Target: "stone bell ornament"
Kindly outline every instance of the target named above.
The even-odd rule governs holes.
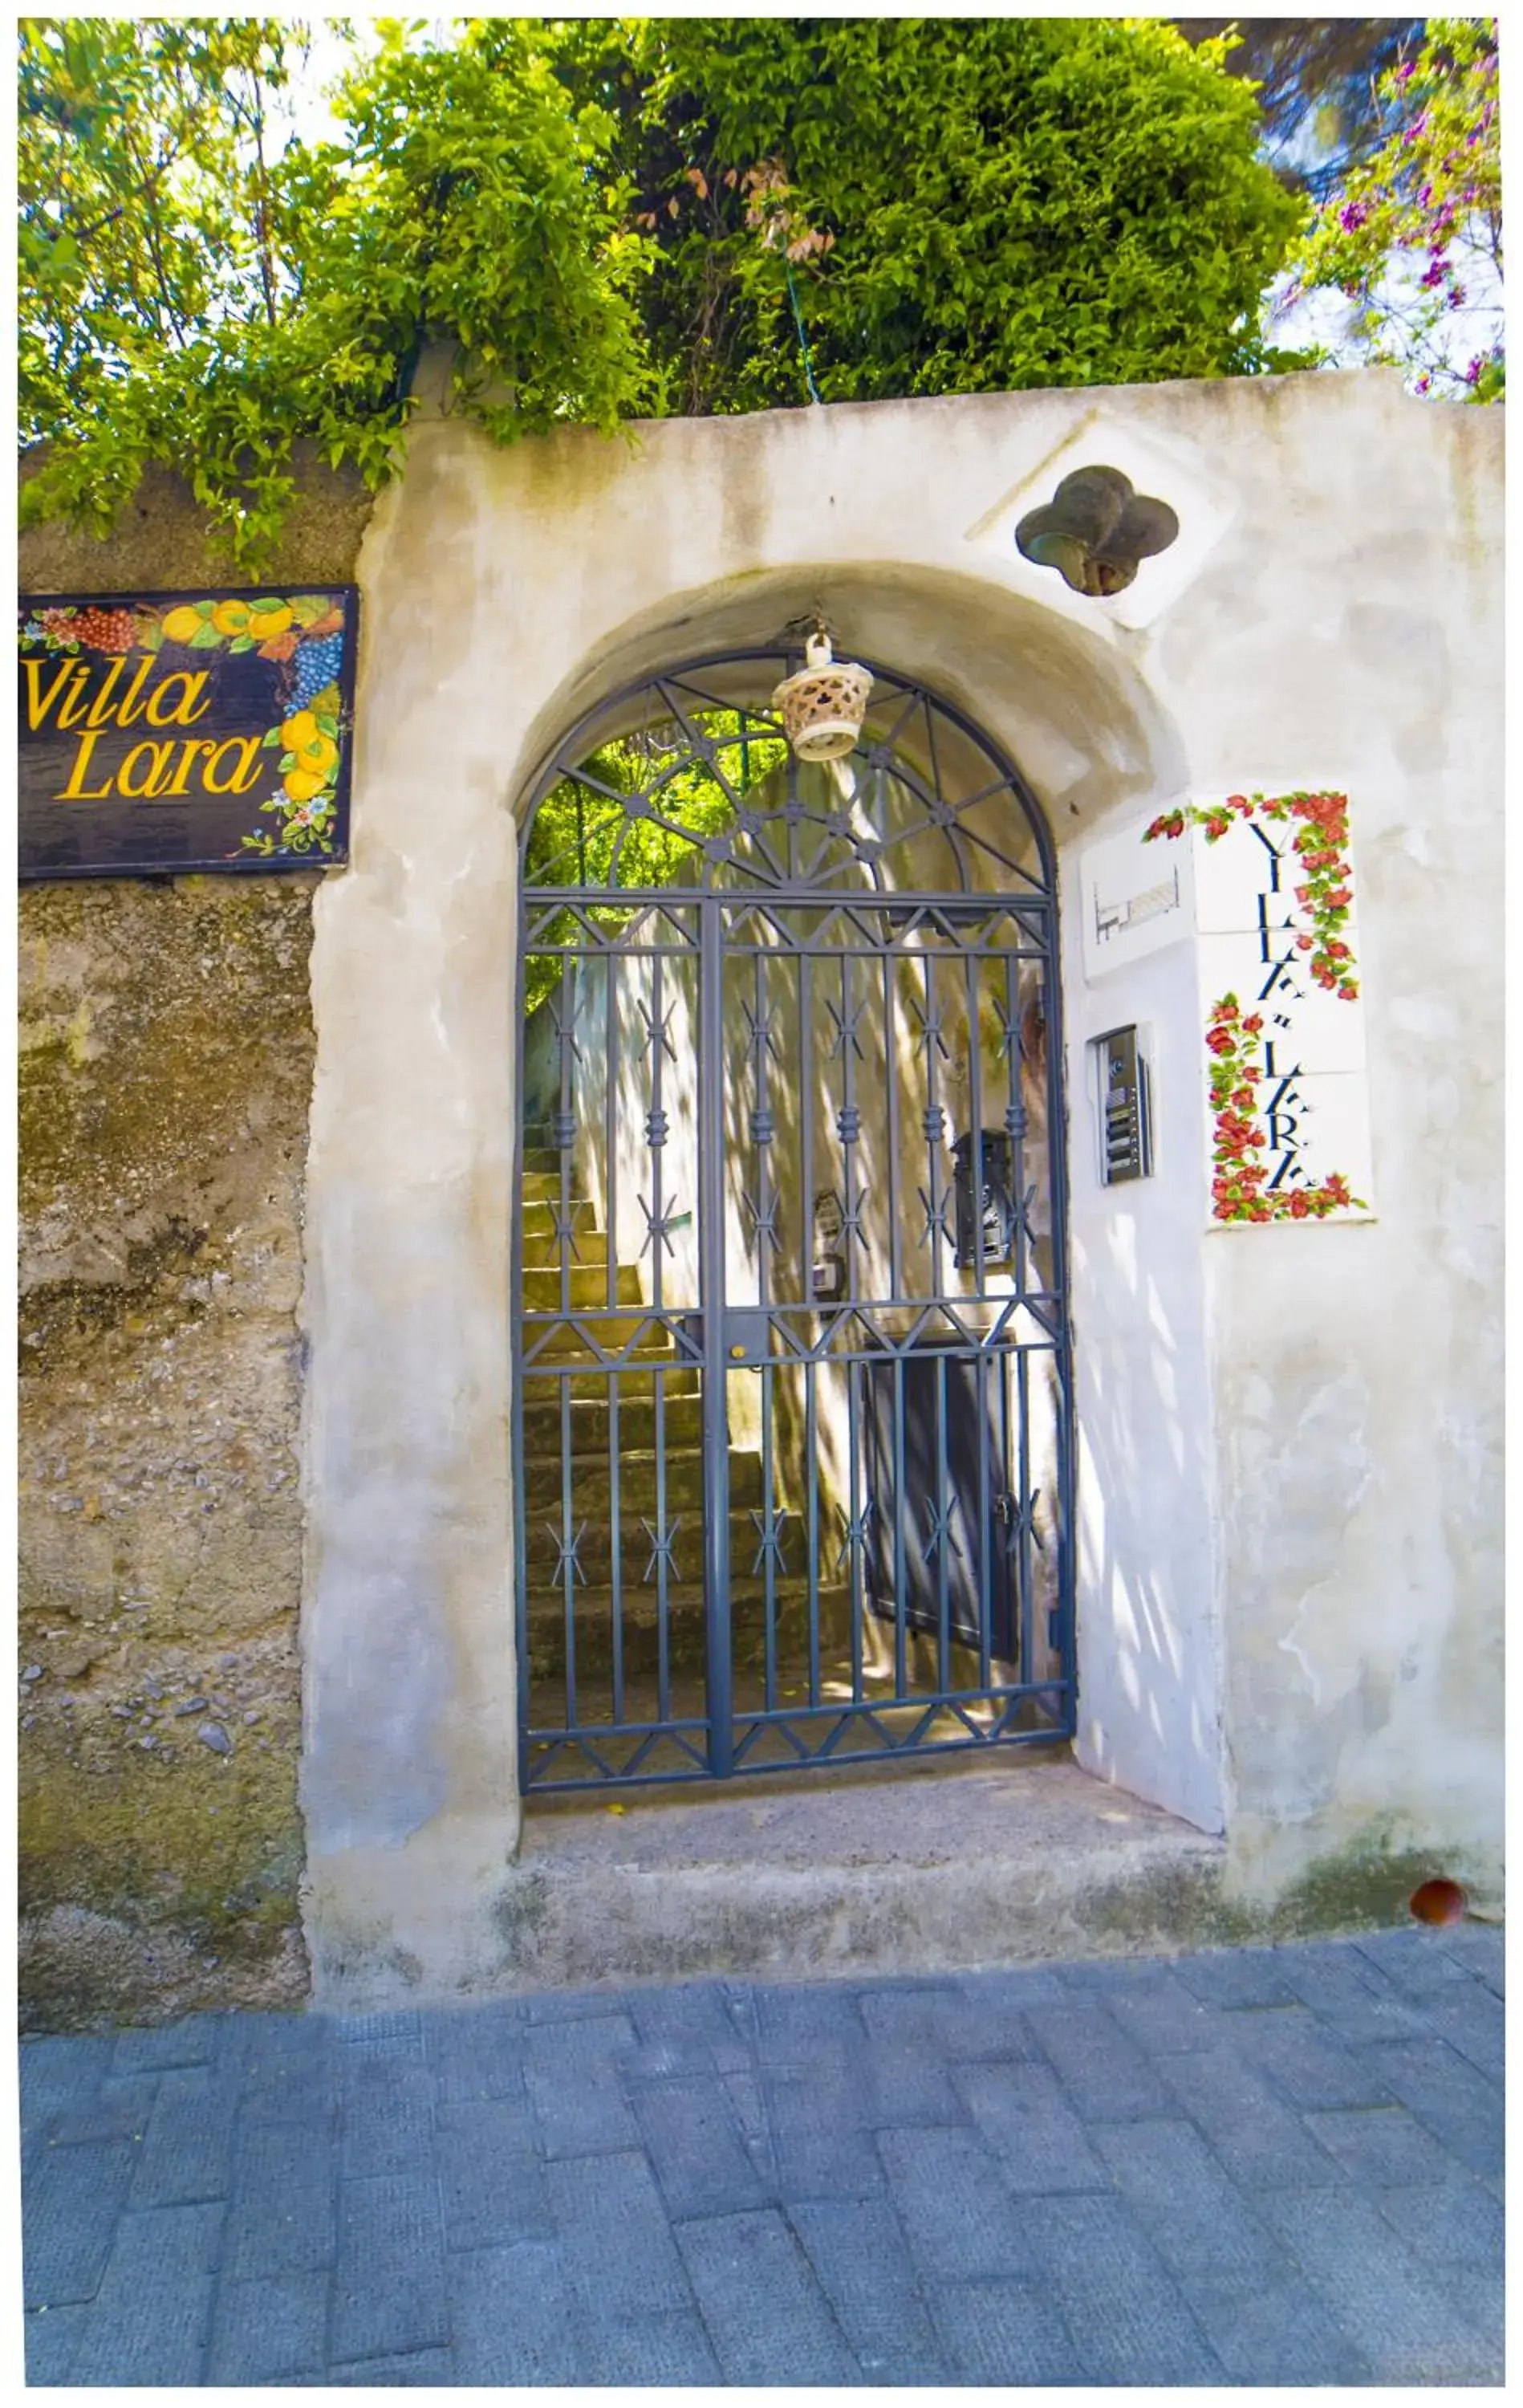
[[[771,707],[781,714],[787,737],[797,757],[806,761],[821,761],[847,754],[857,743],[873,683],[872,672],[859,664],[833,661],[830,639],[821,628],[806,638],[806,667],[779,683],[771,696]]]

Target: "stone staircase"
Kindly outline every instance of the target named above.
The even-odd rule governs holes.
[[[615,1383],[601,1368],[552,1379],[523,1375],[524,1511],[532,1721],[543,1727],[562,1722],[566,1711],[566,1596],[562,1547],[568,1514],[581,1576],[575,1588],[576,1720],[584,1724],[613,1719],[615,1507],[621,1612],[622,1721],[656,1719],[662,1650],[654,1541],[663,1472],[665,1526],[670,1539],[665,1661],[672,1713],[704,1712],[706,1628],[703,1570],[705,1499],[701,1374],[678,1362],[669,1336],[638,1347]],[[739,1702],[761,1703],[767,1595],[757,1519],[763,1508],[762,1461],[755,1448],[729,1449],[732,1642]],[[528,1311],[557,1311],[563,1293],[552,1222],[562,1196],[556,1156],[530,1152],[523,1174],[524,1305]],[[808,1584],[803,1574],[801,1528],[794,1518],[783,1536],[786,1570],[773,1583],[775,1644],[779,1675],[808,1661]],[[608,1310],[609,1240],[586,1199],[574,1199],[576,1258],[570,1272],[571,1306]],[[617,1263],[613,1302],[636,1308],[599,1324],[604,1345],[626,1344],[643,1320],[638,1266]],[[587,1344],[567,1329],[535,1356],[535,1363],[595,1363]],[[617,1446],[612,1446],[611,1387],[617,1387]],[[833,1608],[839,1594],[828,1588],[822,1603]]]

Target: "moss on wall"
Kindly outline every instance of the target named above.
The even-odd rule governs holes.
[[[191,2003],[273,2001],[305,1992],[295,1899],[303,1853],[295,1789],[301,1707],[296,1637],[302,1541],[298,1473],[301,1211],[313,1052],[307,969],[314,877],[95,882],[30,888],[22,897],[21,955],[21,1885],[23,2013],[34,2025],[178,2012]]]
[[[294,2003],[308,1987],[296,1904],[304,1845],[299,1813],[301,1513],[299,1489],[301,1227],[313,1052],[308,971],[314,874],[89,882],[28,887],[21,905],[21,2014],[33,2029],[175,2014],[198,2005]],[[21,538],[21,590],[85,595],[240,583],[181,480],[150,471],[105,540],[55,521]],[[373,502],[359,479],[298,456],[299,497],[286,524],[275,582],[349,582]]]

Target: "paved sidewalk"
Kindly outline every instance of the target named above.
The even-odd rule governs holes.
[[[1334,1942],[956,1976],[778,1986],[715,1982],[363,2017],[202,2015],[162,2028],[21,2043],[27,2378],[40,2385],[477,2384],[1499,2384],[1502,2376],[1502,1935],[1474,1925]]]

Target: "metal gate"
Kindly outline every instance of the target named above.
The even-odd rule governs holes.
[[[803,660],[783,650],[701,661],[615,697],[563,745],[533,791],[520,852],[520,1203],[514,1244],[514,1408],[521,1776],[526,1790],[700,1778],[1058,1736],[1073,1730],[1071,1455],[1054,876],[1046,827],[1017,772],[962,715],[916,684],[878,667],[859,748],[845,759],[804,765],[790,753],[766,697]]]

